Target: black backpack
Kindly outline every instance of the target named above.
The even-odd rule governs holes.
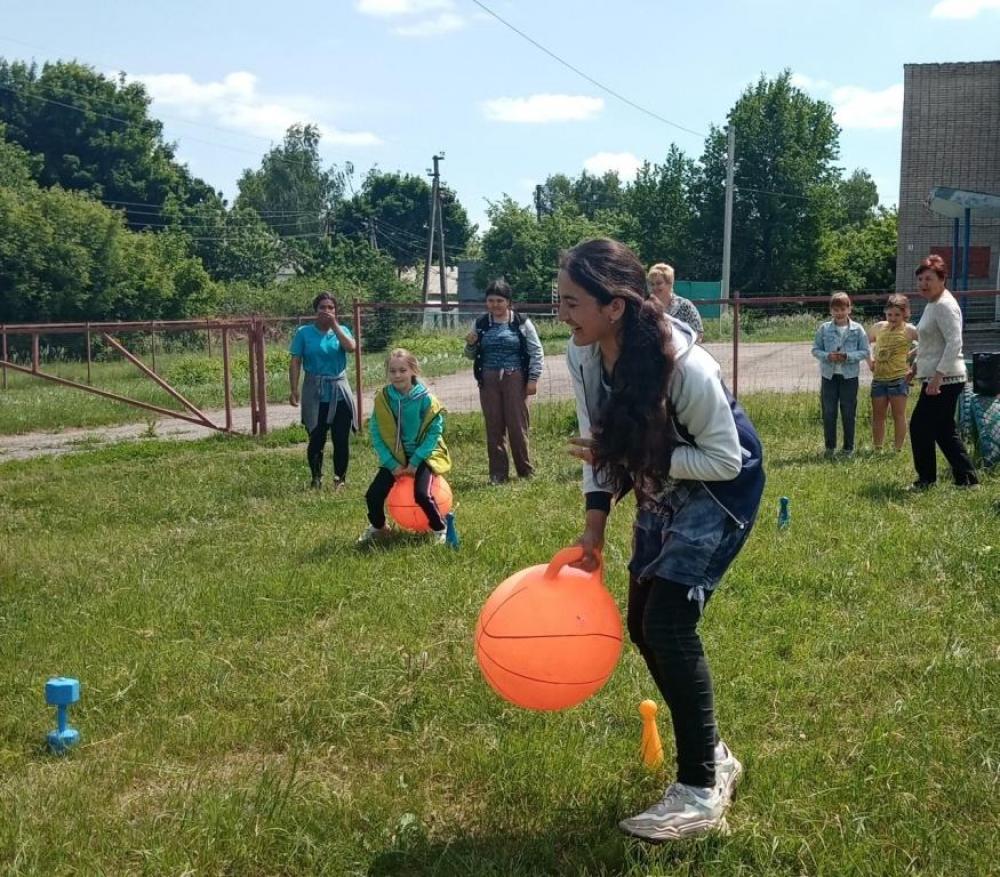
[[[476,320],[474,327],[477,335],[476,353],[473,362],[473,372],[478,385],[482,387],[483,379],[483,363],[482,340],[491,323],[491,318],[489,314],[484,314]],[[508,324],[512,330],[517,332],[520,344],[520,351],[521,367],[526,380],[529,372],[529,358],[526,339],[522,327],[527,318],[511,310],[511,318]]]

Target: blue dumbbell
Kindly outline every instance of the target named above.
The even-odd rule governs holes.
[[[80,736],[79,732],[68,725],[67,708],[80,700],[80,684],[77,679],[66,677],[52,677],[45,683],[45,693],[46,703],[57,707],[57,729],[49,732],[47,736],[48,746],[53,753],[62,754],[69,748],[78,743]]]
[[[778,527],[783,529],[788,527],[790,523],[790,511],[789,506],[790,502],[788,497],[780,497],[779,502]]]

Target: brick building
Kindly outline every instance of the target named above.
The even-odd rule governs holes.
[[[920,259],[932,252],[941,254],[951,269],[953,262],[954,220],[933,213],[927,203],[931,188],[946,187],[1000,196],[1000,61],[967,63],[911,64],[904,66],[904,96],[896,290],[902,292],[915,290],[914,271]],[[968,289],[996,289],[1000,257],[1000,220],[972,216]],[[979,301],[967,314],[967,321],[1000,320],[994,301]],[[964,226],[960,234],[957,271],[958,282],[948,286],[961,289]]]

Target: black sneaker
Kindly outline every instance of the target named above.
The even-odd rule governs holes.
[[[935,486],[935,482],[923,481],[919,480],[914,482],[906,488],[906,492],[923,492]]]
[[[313,475],[311,480],[310,487],[312,489],[317,490],[321,489],[322,485],[322,477],[317,475]]]

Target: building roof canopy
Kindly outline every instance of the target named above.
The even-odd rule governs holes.
[[[963,218],[966,209],[971,210],[971,215],[981,218],[1000,218],[1000,195],[939,186],[931,189],[926,204],[932,212],[942,216],[958,219]]]

